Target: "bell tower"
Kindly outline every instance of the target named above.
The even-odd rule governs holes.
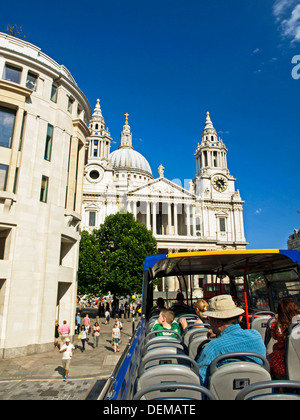
[[[108,161],[110,152],[110,148],[112,139],[108,130],[108,128],[105,128],[105,122],[102,113],[100,105],[100,100],[98,99],[90,121],[89,126],[90,131],[90,135],[87,139],[88,145],[88,161]]]
[[[221,138],[218,136],[216,131],[211,120],[209,112],[207,112],[206,122],[204,129],[202,133],[202,141],[200,146],[199,144],[195,154],[196,158],[197,172],[196,176],[200,176],[208,170],[212,172],[216,171],[220,171],[224,172],[224,176],[228,174],[227,163],[227,149]]]
[[[231,176],[227,164],[227,149],[223,141],[218,135],[211,120],[209,112],[207,112],[205,126],[203,131],[201,145],[199,142],[195,153],[196,161],[196,174],[194,182],[198,204],[196,207],[196,214],[199,214],[199,220],[202,221],[202,235],[212,241],[216,242],[217,247],[227,248],[244,249],[247,243],[245,240],[243,217],[243,203],[239,191],[235,189],[235,178]]]

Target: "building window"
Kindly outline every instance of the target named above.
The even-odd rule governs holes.
[[[21,129],[19,142],[19,146],[18,150],[21,151],[22,147],[22,145],[24,133],[25,123],[26,125],[27,112],[24,112],[23,116]]]
[[[48,123],[47,132],[45,148],[44,159],[50,161],[51,159],[52,144],[53,136],[53,126],[49,124]]]
[[[52,84],[51,93],[50,100],[55,103],[57,103],[57,95],[58,87],[54,84]]]
[[[11,148],[12,141],[14,128],[15,119],[16,115],[16,111],[7,108],[1,107],[0,108],[0,146],[4,147]]]
[[[72,109],[74,101],[71,97],[68,97],[68,112],[72,113]]]
[[[26,87],[31,90],[34,91],[36,90],[37,82],[37,80],[38,76],[30,72],[28,72],[27,77],[26,83]]]
[[[220,228],[220,232],[226,232],[226,222],[225,218],[220,218],[219,220]]]
[[[89,212],[89,226],[93,226],[92,227],[96,225],[96,212]]]
[[[10,238],[11,229],[4,228],[0,226],[0,260],[4,260],[9,258],[9,254]]]
[[[6,64],[4,68],[3,79],[11,82],[18,83],[19,85],[20,81],[21,75],[22,70],[13,66]]]
[[[43,175],[42,178],[41,184],[40,199],[41,202],[46,203],[47,201],[48,186],[49,182],[49,178]]]
[[[72,239],[63,235],[62,234],[61,239],[60,259],[59,264],[62,266],[71,268],[74,267],[74,258],[75,246],[73,246],[77,243]]]
[[[17,167],[15,171],[15,176],[13,190],[13,192],[15,195],[18,187],[18,180],[19,168]]]
[[[2,164],[0,164],[0,190],[2,191],[6,191],[6,187],[8,171],[9,166]]]

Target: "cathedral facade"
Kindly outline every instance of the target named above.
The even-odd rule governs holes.
[[[147,159],[134,149],[131,130],[126,113],[119,148],[114,151],[110,151],[112,139],[105,125],[99,100],[98,100],[89,124],[90,135],[87,139],[85,175],[83,189],[82,229],[91,231],[100,226],[108,215],[124,211],[129,211],[152,232],[157,241],[159,253],[167,253],[187,251],[198,251],[222,249],[245,249],[247,244],[244,233],[243,204],[239,191],[235,189],[235,178],[231,175],[227,166],[227,148],[213,126],[209,113],[207,114],[201,142],[197,146],[195,153],[196,163],[196,174],[191,173],[192,180],[188,190],[165,178],[162,164],[158,169],[158,176],[154,177]]]

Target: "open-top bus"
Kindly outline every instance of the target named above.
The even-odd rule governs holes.
[[[201,350],[207,343],[209,325],[195,326],[196,317],[189,302],[187,285],[189,276],[205,275],[211,284],[221,284],[226,277],[226,289],[219,287],[220,293],[226,291],[231,294],[237,305],[244,309],[244,315],[240,320],[241,327],[258,329],[270,354],[273,344],[270,333],[270,326],[275,316],[279,300],[283,298],[292,298],[300,307],[300,253],[296,251],[270,250],[234,250],[232,251],[210,251],[149,256],[145,259],[143,282],[142,311],[132,337],[117,366],[102,391],[98,399],[111,400],[164,399],[239,399],[248,393],[257,398],[262,394],[274,395],[271,389],[289,387],[297,390],[300,386],[300,324],[292,325],[287,341],[286,358],[287,377],[280,381],[271,381],[267,359],[263,360],[261,365],[245,363],[241,354],[241,362],[221,364],[222,369],[218,368],[218,361],[211,366],[211,380],[209,386],[203,387],[199,380],[196,360]],[[160,312],[154,309],[154,278],[176,277],[180,288],[187,298],[186,304],[172,307],[177,321],[184,317],[189,321],[189,327],[177,338],[165,336],[159,337],[151,329]],[[229,391],[222,395],[224,389]],[[293,394],[291,398],[300,397]]]

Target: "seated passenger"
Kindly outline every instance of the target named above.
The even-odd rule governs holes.
[[[285,365],[285,351],[286,339],[288,334],[288,330],[292,322],[294,317],[298,316],[299,310],[298,306],[290,299],[284,299],[279,302],[276,316],[276,320],[271,326],[271,334],[273,339],[277,340],[277,342],[274,346],[273,351],[270,356],[270,365],[271,375],[273,379],[281,379],[286,376]]]
[[[208,323],[207,317],[204,314],[205,310],[206,312],[208,308],[208,304],[204,299],[200,299],[195,303],[194,307],[196,314],[199,318],[197,321],[195,321],[194,325],[200,325],[204,323]],[[187,320],[184,318],[182,318],[180,322],[180,323],[182,327],[184,331],[188,326]]]
[[[199,374],[202,385],[206,385],[208,380],[208,370],[210,365],[215,358],[225,353],[238,352],[248,352],[259,353],[266,358],[266,349],[261,336],[256,330],[243,330],[239,324],[239,316],[243,314],[244,310],[236,306],[230,295],[221,295],[215,297],[210,300],[208,310],[206,314],[214,334],[216,334],[217,338],[209,342],[201,352],[197,361],[199,368]],[[262,364],[259,359],[255,359],[247,358],[251,361]]]
[[[163,298],[162,297],[158,297],[156,301],[156,305],[152,308],[149,316],[150,318],[154,316],[159,315],[161,310],[164,309],[165,309],[165,303]]]
[[[158,320],[156,322],[153,327],[153,331],[165,331],[156,335],[158,336],[169,336],[177,338],[177,334],[173,334],[166,331],[176,331],[181,336],[181,332],[180,327],[178,323],[174,321],[175,317],[175,316],[174,312],[169,309],[163,309],[160,313]]]

